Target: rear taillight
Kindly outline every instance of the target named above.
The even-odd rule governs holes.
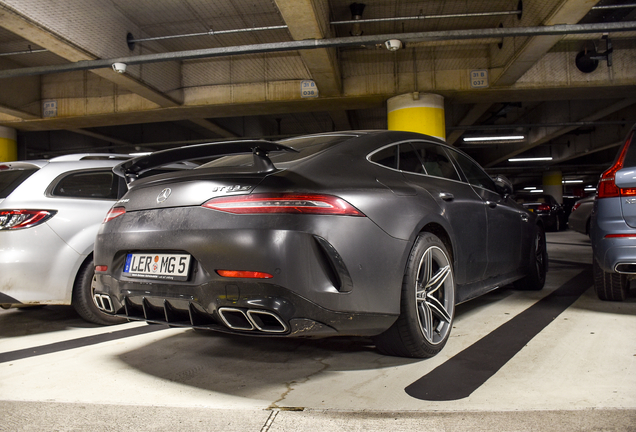
[[[201,205],[207,208],[235,214],[261,214],[266,213],[310,214],[355,216],[363,216],[365,215],[343,199],[330,195],[308,194],[256,194],[252,195],[243,195],[227,197],[214,198]]]
[[[217,274],[223,277],[230,278],[239,278],[262,279],[269,279],[273,278],[273,275],[267,273],[254,271],[249,271],[227,270],[216,270]]]
[[[58,211],[48,210],[0,210],[0,230],[15,230],[33,227],[43,223],[55,215]]]
[[[623,168],[624,158],[631,144],[634,134],[633,132],[628,138],[626,143],[623,147],[614,165],[603,173],[600,178],[597,190],[597,198],[609,198],[623,196],[632,196],[636,195],[636,189],[620,189],[615,183],[615,178],[616,172]]]
[[[580,208],[581,203],[578,203],[578,202],[574,204],[572,208],[571,212],[574,212],[579,206]]]
[[[117,217],[122,215],[126,213],[126,209],[123,207],[114,207],[110,209],[102,223],[106,223]]]
[[[542,204],[537,207],[537,211],[541,212],[550,211],[550,206],[546,204]]]

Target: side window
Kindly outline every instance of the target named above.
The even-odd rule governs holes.
[[[483,170],[480,166],[465,156],[455,151],[450,151],[452,155],[458,164],[471,185],[487,189],[498,193],[494,182]]]
[[[444,150],[441,146],[429,143],[415,142],[413,145],[428,175],[459,181],[460,179],[454,165]]]
[[[370,156],[369,160],[378,164],[385,166],[389,168],[397,169],[397,159],[396,154],[398,146],[397,145],[393,145],[377,152]]]
[[[425,172],[420,159],[414,149],[411,145],[407,143],[399,144],[399,162],[398,169],[402,171],[421,174],[425,174]]]
[[[59,180],[52,192],[52,196],[64,197],[83,198],[106,199],[118,199],[119,178],[110,171],[81,171],[72,173]]]

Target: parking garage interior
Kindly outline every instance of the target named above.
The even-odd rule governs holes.
[[[68,1],[0,0],[0,146],[0,161],[44,159],[75,153],[139,154],[194,144],[251,139],[275,140],[304,134],[389,128],[387,100],[405,96],[415,103],[433,94],[443,100],[444,141],[470,155],[492,175],[505,174],[518,191],[551,191],[569,210],[576,200],[594,194],[600,174],[610,166],[636,119],[636,3],[628,0],[429,0],[425,1],[251,0],[74,0]],[[83,322],[70,306],[0,310],[0,430],[263,430],[590,430],[635,430],[636,424],[636,293],[623,303],[601,302],[593,292],[590,238],[572,230],[546,233],[550,266],[545,289],[537,292],[516,291],[508,285],[458,307],[452,335],[442,354],[424,361],[380,356],[367,338],[279,339],[235,338],[136,322],[103,327]]]

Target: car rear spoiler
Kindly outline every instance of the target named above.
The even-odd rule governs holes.
[[[250,153],[254,154],[254,167],[257,172],[269,172],[276,169],[268,156],[269,152],[276,151],[299,152],[291,147],[270,141],[262,140],[241,140],[224,142],[206,143],[158,151],[145,156],[139,156],[124,162],[114,167],[113,172],[125,179],[127,183],[133,182],[138,176],[151,169],[169,164],[192,160],[238,154]]]

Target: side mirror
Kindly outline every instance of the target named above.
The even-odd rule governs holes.
[[[496,175],[493,179],[497,188],[502,195],[507,196],[513,194],[513,184],[509,179],[502,175]]]

